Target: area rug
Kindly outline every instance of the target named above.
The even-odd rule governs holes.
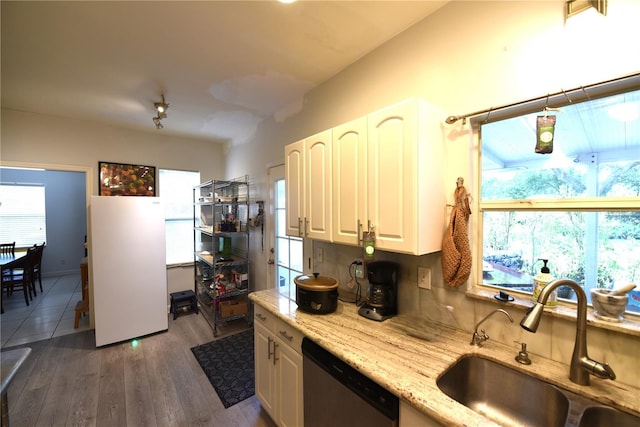
[[[255,391],[254,356],[254,333],[253,328],[245,331],[204,344],[191,348],[192,352],[216,391],[225,408],[229,407],[254,395]]]

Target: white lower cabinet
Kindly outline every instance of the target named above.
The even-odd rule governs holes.
[[[401,399],[400,403],[399,418],[399,427],[439,427],[443,425],[435,421],[409,404],[409,403]]]
[[[303,361],[301,351],[302,335],[296,329],[289,326],[256,304],[254,311],[255,365],[255,378],[256,394],[262,406],[279,427],[298,427],[304,425],[303,406]]]

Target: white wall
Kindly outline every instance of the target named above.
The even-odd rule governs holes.
[[[249,174],[259,190],[257,197],[267,199],[264,186],[266,165],[283,163],[283,147],[287,144],[411,96],[421,96],[446,111],[446,115],[458,115],[533,98],[638,72],[640,68],[640,29],[640,2],[632,0],[610,0],[607,18],[598,15],[594,27],[587,29],[564,24],[564,1],[451,2],[434,14],[373,52],[307,95],[299,112],[283,122],[264,121],[250,144],[232,148],[228,156],[228,177]],[[471,331],[473,324],[497,306],[468,299],[462,289],[453,290],[443,285],[439,254],[416,257],[379,253],[380,258],[394,260],[402,264],[399,308],[402,313],[414,313]],[[531,352],[568,363],[571,357],[575,328],[573,322],[545,317],[537,334],[526,333],[517,324],[523,313],[512,309],[516,324],[491,320],[486,326],[493,339],[514,346],[514,357],[519,346],[514,341],[527,341]],[[640,340],[636,337],[589,328],[589,355],[597,360],[609,362],[618,374],[618,381],[640,387]],[[459,122],[447,128],[445,181],[453,194],[456,177],[463,176],[470,190],[474,191],[473,152],[468,129]],[[316,263],[316,270],[339,278],[343,284],[347,281],[347,267],[354,257],[361,257],[360,249],[320,243],[325,255],[324,263]],[[417,266],[432,267],[434,290],[428,291],[416,289]],[[256,249],[252,256],[258,289],[265,286],[260,280],[269,270],[264,252]]]
[[[2,109],[2,118],[0,154],[2,162],[28,162],[37,164],[60,165],[71,165],[93,168],[95,177],[91,194],[98,194],[97,177],[99,161],[108,161],[156,166],[157,170],[161,168],[200,171],[203,179],[225,178],[225,157],[222,145],[209,141],[172,136],[162,131],[147,132],[115,127],[97,123],[12,110]]]

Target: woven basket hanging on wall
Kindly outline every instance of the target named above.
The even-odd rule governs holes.
[[[468,234],[468,222],[471,212],[467,192],[463,184],[462,178],[459,178],[457,187],[454,194],[455,205],[453,206],[448,227],[443,238],[441,262],[442,266],[443,277],[446,284],[452,287],[458,287],[465,283],[468,279],[471,271],[472,259]]]

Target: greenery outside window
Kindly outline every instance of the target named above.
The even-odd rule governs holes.
[[[536,112],[480,124],[481,155],[480,224],[482,243],[482,285],[531,294],[533,278],[544,264],[539,259],[548,259],[551,273],[555,278],[571,278],[584,288],[589,299],[591,288],[614,288],[632,282],[640,285],[640,117],[640,91],[637,90],[579,102],[568,102],[557,111]],[[556,116],[552,154],[539,154],[535,152],[537,137],[536,117],[546,115]],[[640,292],[637,288],[630,296],[627,312],[640,313]],[[576,300],[570,288],[559,288],[559,299]]]

